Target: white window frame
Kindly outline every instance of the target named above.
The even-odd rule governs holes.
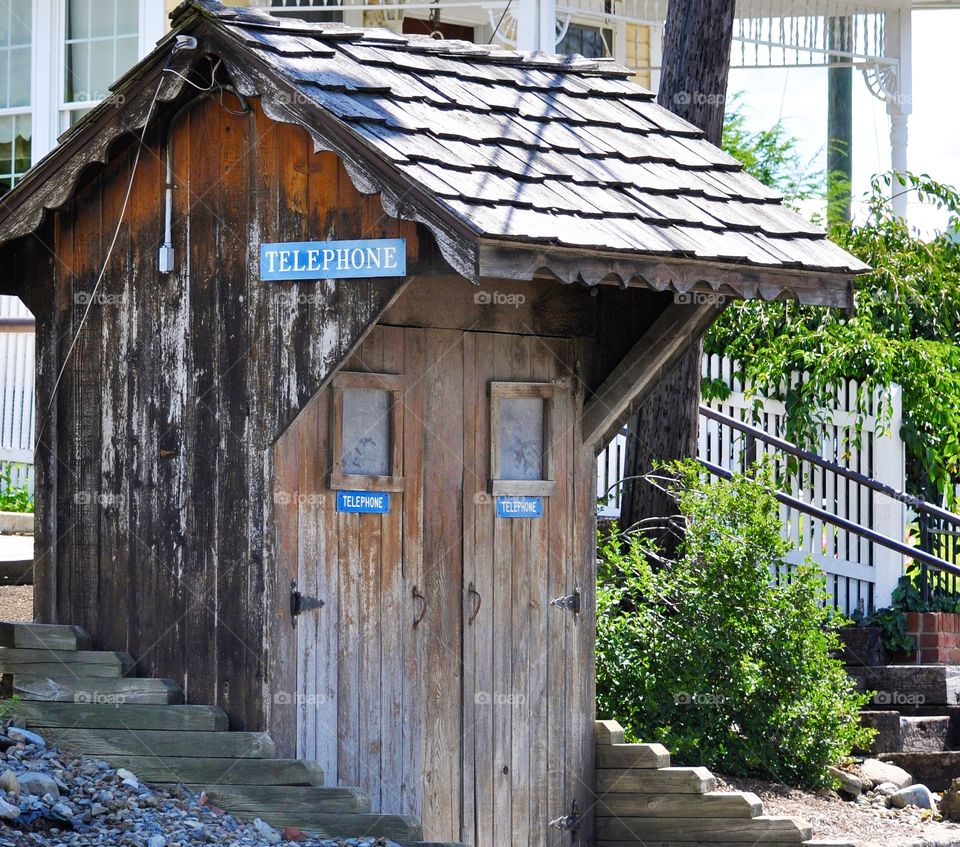
[[[15,106],[0,108],[0,118],[15,117],[29,117],[31,120],[31,162],[35,161],[34,156],[33,137],[34,133],[33,126],[33,107],[34,97],[32,61],[33,55],[33,48],[31,44],[31,80],[30,103],[24,106]],[[31,19],[31,39],[35,30],[35,19]],[[36,4],[36,0],[34,0],[34,7]],[[6,177],[7,173],[2,175]]]
[[[31,66],[32,162],[36,163],[56,146],[58,138],[66,128],[63,117],[75,109],[95,107],[100,101],[87,101],[82,104],[66,104],[63,99],[65,67],[66,0],[33,0],[33,21]],[[167,24],[165,4],[156,0],[135,0],[139,3],[138,34],[138,60],[147,55],[166,31]]]

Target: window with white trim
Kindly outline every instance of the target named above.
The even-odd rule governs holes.
[[[64,11],[63,98],[60,105],[61,117],[61,131],[70,127],[96,104],[108,96],[110,85],[137,62],[140,44],[139,28],[139,4],[130,0],[65,0]]]
[[[273,14],[294,17],[313,22],[339,22],[343,20],[343,12],[337,9],[325,10],[324,7],[341,5],[342,0],[270,0],[269,11]]]
[[[0,194],[10,189],[29,167],[31,162],[32,127],[31,112],[31,82],[32,0],[0,0]]]
[[[556,47],[558,53],[571,55],[578,54],[588,58],[606,58],[614,55],[614,34],[612,29],[573,22],[575,23],[570,23],[563,37]]]

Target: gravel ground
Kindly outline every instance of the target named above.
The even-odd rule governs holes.
[[[78,757],[46,746],[42,736],[0,724],[0,847],[200,847],[212,844],[234,847],[262,847],[266,845],[289,845],[293,847],[399,847],[389,839],[344,839],[311,837],[292,827],[279,831],[259,820],[241,821],[207,803],[204,795],[197,796],[180,787],[154,788],[141,784],[134,774],[88,757]]]
[[[33,620],[33,586],[0,586],[0,621],[24,621],[28,622]]]
[[[945,847],[960,847],[960,824],[936,822],[929,814],[915,808],[901,809],[875,809],[843,800],[834,792],[813,793],[782,785],[751,779],[717,776],[718,790],[737,790],[753,792],[762,799],[765,814],[803,817],[813,828],[813,839],[818,840],[841,840],[886,847],[906,847],[910,845],[941,845]]]

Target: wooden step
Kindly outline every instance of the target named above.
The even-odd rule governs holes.
[[[752,818],[763,814],[762,802],[755,794],[744,792],[712,792],[700,795],[664,794],[612,793],[599,796],[595,815],[606,817],[662,817],[685,818],[689,817]]]
[[[75,651],[80,650],[89,650],[91,646],[91,639],[88,633],[80,627],[64,625],[11,622],[0,622],[0,647],[11,648],[42,649]]]
[[[165,679],[66,677],[59,675],[55,678],[13,674],[13,692],[26,700],[114,705],[127,704],[168,704],[181,703],[183,698],[181,689],[173,680]]]
[[[422,839],[422,832],[418,821],[410,816],[383,814],[326,814],[305,809],[293,810],[285,819],[284,824],[302,829],[321,837],[362,838],[385,838],[400,842],[418,841]]]
[[[314,763],[293,759],[252,759],[106,755],[101,757],[115,768],[126,768],[136,774],[138,778],[146,782],[190,784],[211,792],[226,785],[269,785],[306,786],[323,784],[323,771]]]
[[[649,768],[660,769],[670,767],[670,754],[661,744],[629,744],[596,745],[596,766],[602,768]]]
[[[703,794],[715,791],[717,782],[710,771],[702,767],[672,767],[660,769],[626,768],[597,768],[597,794],[601,796],[612,793],[667,794]]]
[[[0,670],[14,672],[19,668],[41,665],[69,665],[73,671],[75,666],[84,667],[98,666],[102,665],[117,668],[121,675],[133,669],[134,662],[131,656],[124,652],[104,651],[15,648],[2,648],[0,652]]]
[[[309,809],[310,813],[337,814],[358,814],[369,813],[371,809],[370,799],[359,788],[345,787],[287,786],[219,786],[211,788],[196,784],[186,784],[187,788],[197,793],[205,791],[214,805],[234,814],[261,818],[272,825],[282,827],[305,809]]]
[[[751,842],[755,844],[800,844],[812,837],[811,826],[799,818],[784,816],[760,816],[751,819],[674,817],[670,818],[644,817],[597,817],[596,822],[596,838],[599,843],[620,841],[649,843],[660,841],[671,843],[696,842]]]
[[[192,731],[222,732],[228,730],[228,717],[220,707],[199,705],[112,705],[46,702],[21,700],[13,707],[12,714],[15,720],[41,732],[47,727],[98,729]]]
[[[123,669],[118,665],[98,663],[94,664],[57,662],[53,663],[21,664],[5,665],[0,658],[0,674],[26,676],[41,678],[65,679],[88,678],[119,678],[125,675]]]
[[[161,730],[125,730],[103,729],[47,728],[43,734],[47,743],[93,756],[120,755],[129,756],[229,758],[273,758],[276,754],[275,744],[268,734],[252,732],[209,732],[197,731],[186,734]]]

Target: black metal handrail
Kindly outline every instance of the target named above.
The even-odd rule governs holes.
[[[937,594],[949,596],[960,601],[960,565],[938,553],[956,553],[960,559],[960,516],[943,508],[850,469],[749,424],[702,405],[699,412],[705,417],[743,433],[750,439],[760,442],[877,493],[910,506],[917,511],[921,546],[915,547],[795,497],[781,492],[776,495],[781,503],[914,560],[919,565],[918,586],[926,600]],[[731,474],[721,467],[700,459],[702,465],[718,476],[729,478]],[[747,453],[754,452],[748,446]]]
[[[777,491],[775,495],[779,502],[817,519],[858,535],[868,540],[943,572],[960,578],[960,567],[924,550],[912,546],[869,528],[785,493]],[[703,459],[698,459],[699,463],[712,474],[724,479],[730,479],[733,475],[730,471]],[[764,435],[766,440],[770,436]]]
[[[953,524],[960,525],[960,516],[931,503],[836,463],[787,441],[771,435],[758,428],[705,406],[700,405],[700,414],[766,443],[780,450],[866,487],[872,490],[910,506],[920,512],[926,513]]]

